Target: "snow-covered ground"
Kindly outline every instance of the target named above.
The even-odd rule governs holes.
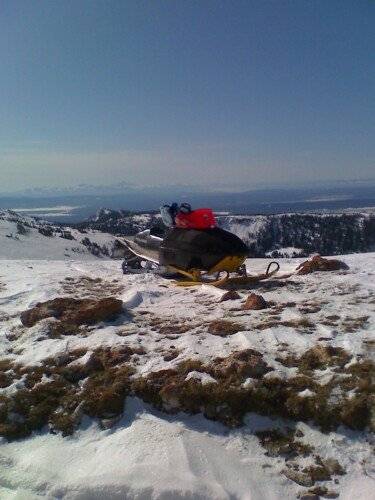
[[[345,272],[318,273],[304,276],[293,275],[268,286],[265,282],[254,290],[276,307],[257,311],[246,311],[240,308],[250,291],[241,290],[239,299],[220,302],[223,291],[206,285],[189,289],[177,287],[167,280],[153,275],[122,276],[119,261],[89,260],[82,253],[77,260],[62,257],[59,249],[43,247],[46,254],[45,260],[5,260],[3,256],[19,243],[9,238],[9,248],[1,249],[0,272],[0,360],[6,358],[26,366],[34,366],[80,347],[90,352],[102,346],[143,348],[133,361],[137,376],[146,376],[157,371],[178,366],[182,361],[194,359],[206,363],[240,350],[253,349],[261,353],[273,376],[286,380],[295,375],[297,368],[285,366],[275,359],[286,353],[299,356],[315,345],[340,347],[350,354],[352,364],[374,357],[375,295],[375,254],[350,255],[342,258],[351,268]],[[215,499],[272,500],[292,499],[308,490],[284,476],[285,458],[266,454],[255,432],[273,428],[295,427],[304,443],[313,447],[315,457],[337,459],[347,473],[320,484],[339,494],[342,500],[375,498],[375,467],[372,436],[366,431],[352,431],[344,427],[325,434],[312,424],[295,422],[248,413],[242,427],[232,429],[198,415],[182,413],[168,414],[157,410],[136,397],[127,397],[123,417],[113,426],[104,430],[97,420],[84,417],[77,431],[71,437],[52,434],[45,428],[24,439],[8,442],[4,438],[0,443],[0,498],[5,500],[64,499],[86,500],[119,499]],[[103,297],[109,295],[122,299],[127,312],[116,321],[91,327],[89,333],[48,338],[43,321],[30,328],[21,327],[20,313],[36,304],[57,297]],[[205,326],[218,319],[240,323],[239,332],[229,336],[211,335]],[[281,275],[293,272],[301,259],[280,259]],[[257,259],[246,262],[250,273],[262,272],[269,260]],[[328,368],[314,371],[316,379],[323,385],[335,374]],[[22,379],[0,390],[0,395],[15,392],[22,387]],[[210,383],[209,374],[202,374],[201,383]],[[300,458],[300,464],[309,464],[312,458]],[[193,379],[199,372],[192,371],[188,376]],[[305,390],[301,397],[309,398],[309,391]]]
[[[105,246],[110,255],[116,239],[113,235],[92,230],[82,233],[76,229],[68,227],[60,227],[44,221],[9,211],[0,211],[0,259],[13,259],[70,260],[76,258],[80,260],[97,260],[104,255],[101,251]],[[97,252],[90,251],[93,243],[100,247]],[[51,234],[42,234],[43,229],[51,230]],[[84,243],[88,238],[90,245]],[[64,237],[67,233],[71,240]]]
[[[42,218],[45,217],[51,218],[52,217],[64,217],[69,215],[75,210],[82,208],[79,206],[60,205],[58,206],[48,207],[44,207],[22,208],[16,207],[11,209],[12,211],[32,217],[34,216]]]

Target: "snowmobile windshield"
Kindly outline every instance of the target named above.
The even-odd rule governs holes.
[[[168,227],[173,227],[174,225],[174,220],[171,214],[170,206],[166,205],[163,205],[160,209],[161,216],[164,224]]]

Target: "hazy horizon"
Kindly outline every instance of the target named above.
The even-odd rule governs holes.
[[[340,179],[324,180],[312,182],[302,182],[292,185],[289,183],[259,183],[250,187],[246,186],[231,186],[227,185],[217,186],[212,186],[181,184],[157,184],[141,186],[124,182],[113,184],[93,184],[85,183],[68,186],[57,186],[59,185],[29,187],[25,189],[19,189],[12,191],[0,191],[0,199],[8,196],[13,197],[17,197],[38,196],[42,197],[69,196],[73,197],[83,195],[111,195],[131,193],[164,192],[169,193],[173,198],[173,194],[178,195],[183,192],[195,194],[240,194],[261,192],[284,191],[299,191],[301,192],[312,191],[320,192],[329,191],[335,192],[341,190],[368,188],[375,188],[375,175],[374,177],[365,179],[350,179],[346,180]]]

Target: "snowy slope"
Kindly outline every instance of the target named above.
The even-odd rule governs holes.
[[[97,231],[91,230],[83,234],[77,230],[69,227],[59,227],[35,218],[23,216],[11,211],[0,211],[0,259],[8,258],[17,259],[67,260],[78,258],[82,260],[94,260],[98,258],[111,256],[111,252],[117,239],[111,235]],[[45,229],[49,230],[46,236]]]
[[[6,358],[25,366],[39,365],[48,358],[54,359],[78,348],[91,352],[97,348],[126,346],[142,349],[134,361],[135,376],[142,376],[178,366],[182,361],[194,359],[209,363],[219,356],[225,357],[236,351],[250,348],[262,353],[274,377],[288,379],[295,374],[296,368],[285,366],[275,359],[285,352],[299,356],[314,345],[329,345],[343,348],[350,354],[352,363],[373,357],[375,314],[375,254],[342,257],[350,267],[349,272],[320,273],[281,279],[282,286],[262,285],[255,290],[268,301],[284,305],[275,316],[274,310],[244,311],[240,306],[250,291],[240,290],[241,299],[220,303],[223,291],[207,286],[190,289],[178,288],[165,279],[151,275],[122,276],[118,262],[103,259],[92,261],[83,253],[76,260],[62,258],[59,246],[47,249],[52,260],[0,260],[0,360]],[[0,441],[0,498],[24,500],[44,498],[89,500],[114,499],[226,499],[263,500],[296,498],[297,494],[308,490],[283,475],[287,460],[281,456],[267,456],[254,432],[266,429],[296,426],[304,443],[314,447],[314,453],[323,459],[335,457],[347,473],[323,484],[340,494],[340,499],[372,499],[375,488],[375,467],[370,433],[343,428],[324,434],[314,425],[248,413],[243,427],[231,429],[220,423],[184,413],[169,414],[157,410],[136,397],[127,397],[123,418],[106,430],[97,419],[84,417],[77,431],[71,436],[49,433],[47,428],[37,431],[30,437],[17,441]],[[122,299],[127,313],[115,321],[94,326],[82,334],[48,338],[43,321],[28,329],[21,326],[20,313],[38,302],[62,296],[98,298],[109,295]],[[223,318],[241,323],[238,333],[224,337],[210,334],[205,327],[209,322]],[[281,259],[281,274],[293,272],[300,260]],[[258,259],[247,262],[250,273],[263,271],[268,260]],[[3,395],[21,390],[24,383],[21,378],[0,390]],[[335,374],[328,368],[314,373],[322,384]],[[34,237],[35,247],[41,253],[45,241]],[[8,252],[19,243],[10,239]],[[303,327],[300,319],[308,320],[312,327]],[[313,457],[301,458],[300,463],[308,463]],[[172,351],[177,355],[171,359],[165,355]]]

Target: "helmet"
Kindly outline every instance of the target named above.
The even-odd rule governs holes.
[[[185,213],[183,214],[188,214],[192,212],[191,205],[187,203],[182,203],[180,206],[180,212]]]

